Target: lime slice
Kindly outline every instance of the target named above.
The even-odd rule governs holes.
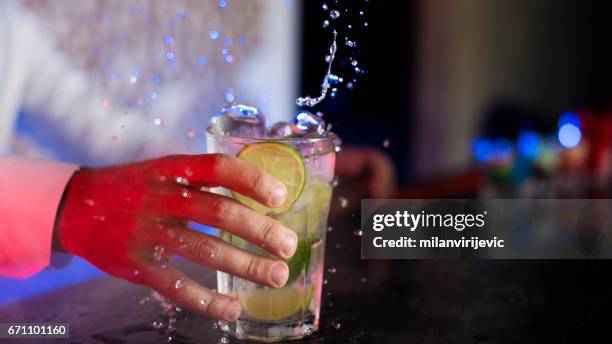
[[[270,289],[271,288],[258,289],[246,296],[239,295],[238,299],[242,306],[245,313],[258,320],[265,321],[274,321],[289,317],[308,307],[313,295],[313,286],[310,285],[303,289],[299,288],[292,288]]]
[[[286,285],[289,285],[299,277],[302,271],[306,269],[310,260],[312,244],[314,240],[314,236],[310,236],[305,239],[299,239],[296,251],[290,259],[286,260],[289,270],[289,276]]]
[[[270,208],[265,206],[250,198],[232,191],[233,196],[239,201],[245,205],[262,214],[279,214],[288,211],[300,196],[304,188],[307,177],[305,165],[303,159],[297,151],[289,145],[273,142],[262,142],[246,145],[237,155],[238,158],[264,170],[283,183],[284,183],[287,189],[287,198],[284,204],[276,208]]]

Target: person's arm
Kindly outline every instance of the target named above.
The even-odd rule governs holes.
[[[26,278],[45,268],[49,264],[51,249],[52,235],[56,213],[67,182],[78,167],[74,165],[10,156],[0,156],[0,276],[16,278]]]

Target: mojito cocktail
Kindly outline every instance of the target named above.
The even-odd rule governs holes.
[[[235,323],[221,323],[221,329],[239,338],[272,341],[301,338],[318,330],[322,286],[325,240],[327,229],[327,219],[332,193],[332,183],[335,160],[335,153],[338,143],[336,136],[320,129],[321,123],[310,131],[307,125],[285,123],[270,130],[261,127],[262,120],[252,114],[233,111],[233,118],[226,113],[216,124],[232,130],[234,135],[229,135],[227,130],[221,130],[213,124],[207,131],[207,149],[209,153],[221,153],[235,156],[265,170],[287,186],[287,199],[285,204],[277,208],[268,208],[245,196],[222,189],[216,191],[232,197],[255,210],[279,221],[297,233],[299,239],[296,254],[286,262],[289,268],[289,277],[285,286],[279,289],[271,288],[222,272],[218,272],[218,291],[236,298],[241,303],[243,310],[241,317]],[[236,247],[265,256],[271,256],[262,249],[230,233],[219,231],[219,236]],[[319,119],[310,113],[309,120],[313,126]],[[244,137],[245,133],[260,137]],[[279,132],[288,134],[280,137]]]

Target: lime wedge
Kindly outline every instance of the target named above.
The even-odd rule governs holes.
[[[258,212],[262,214],[280,214],[288,211],[301,195],[307,178],[306,168],[303,160],[299,153],[289,145],[273,142],[262,142],[247,145],[237,154],[237,158],[260,168],[267,172],[283,183],[284,183],[287,189],[287,197],[285,203],[279,207],[275,208],[270,208],[265,206],[250,198],[232,191],[233,196],[240,202]]]
[[[295,288],[291,287],[278,289],[272,289],[268,288],[258,289],[246,296],[238,295],[238,299],[241,304],[246,314],[256,319],[264,321],[271,321],[278,320],[289,317],[308,307],[313,295],[313,286],[309,285],[304,288]]]
[[[311,247],[314,240],[314,236],[310,236],[305,239],[299,239],[296,251],[290,259],[286,260],[289,270],[289,276],[286,285],[289,285],[299,277],[302,271],[306,269],[310,260],[311,251]]]

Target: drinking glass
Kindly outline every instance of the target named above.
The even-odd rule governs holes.
[[[288,282],[284,287],[277,289],[268,287],[219,271],[217,275],[218,292],[232,296],[241,303],[243,311],[239,319],[233,323],[221,322],[220,329],[238,338],[271,342],[290,339],[298,339],[317,331],[319,324],[323,274],[325,241],[327,230],[327,220],[332,192],[332,183],[335,161],[335,153],[340,141],[331,132],[319,137],[281,138],[252,138],[223,136],[213,133],[210,129],[206,131],[207,143],[207,152],[212,153],[220,153],[235,156],[248,145],[264,142],[272,142],[291,146],[303,160],[307,176],[305,185],[300,195],[288,211],[270,216],[279,221],[298,234],[298,247],[295,254],[287,263],[290,269]],[[230,233],[218,229],[218,235],[226,241],[247,251],[266,256],[271,256],[261,249]],[[223,188],[214,188],[213,192],[232,197],[232,192]]]

